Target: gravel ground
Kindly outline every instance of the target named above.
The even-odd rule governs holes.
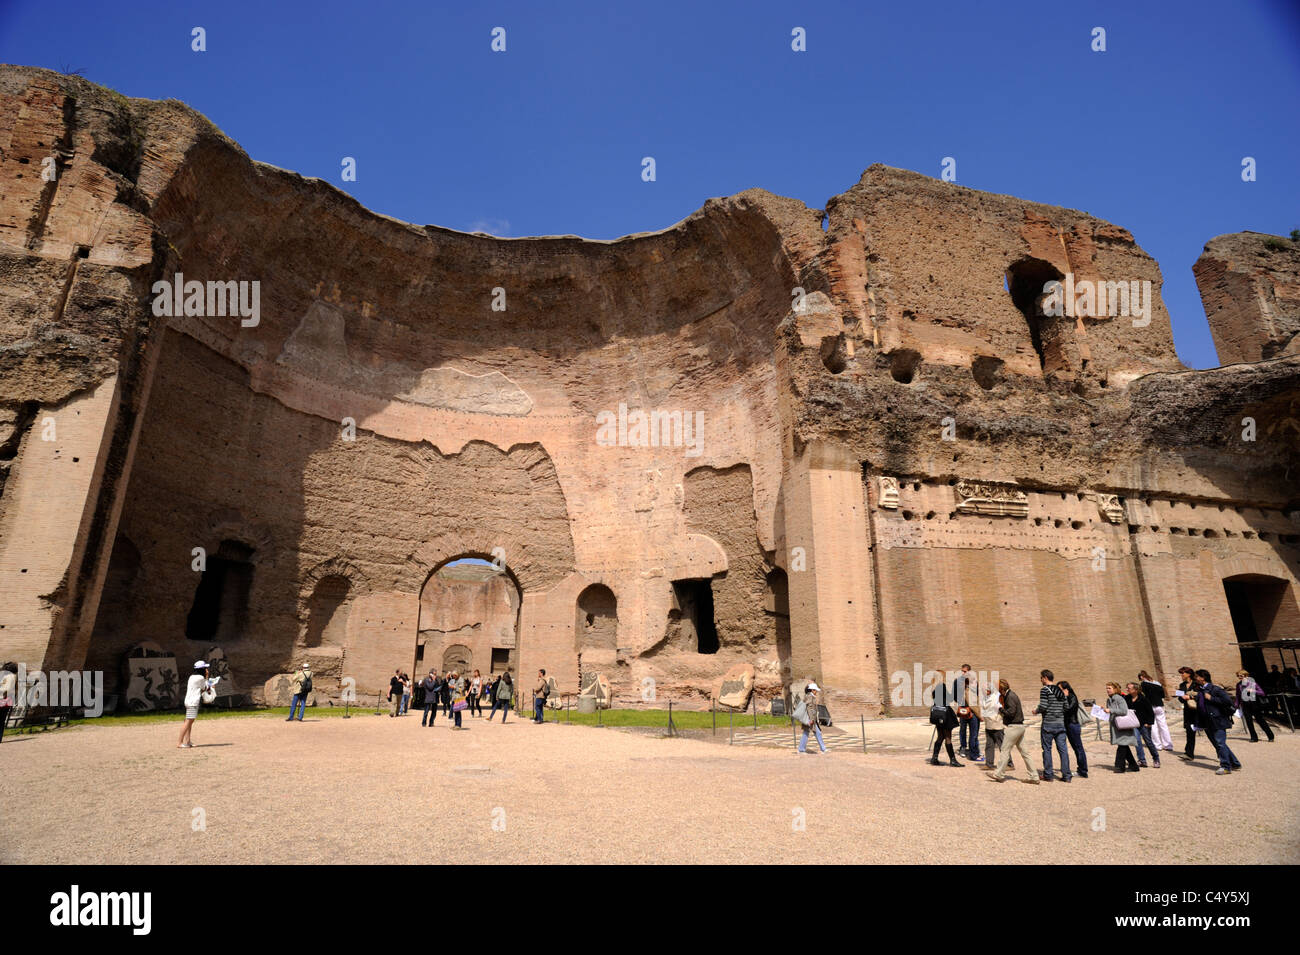
[[[1218,778],[1209,758],[1188,764],[1168,753],[1163,768],[1119,777],[1109,771],[1114,749],[1096,740],[1087,744],[1093,774],[1070,784],[991,783],[980,768],[930,767],[919,755],[930,728],[916,720],[867,723],[868,739],[887,736],[901,748],[884,752],[797,756],[788,749],[728,745],[708,739],[671,739],[621,730],[466,719],[468,730],[454,733],[441,718],[433,730],[420,727],[418,715],[395,719],[367,714],[294,723],[264,718],[199,719],[190,751],[175,748],[180,722],[128,727],[83,726],[28,736],[6,736],[0,747],[4,863],[411,863],[455,859],[467,862],[657,862],[1098,863],[1135,862],[1300,863],[1300,737],[1282,729],[1275,744],[1230,740],[1245,771]]]

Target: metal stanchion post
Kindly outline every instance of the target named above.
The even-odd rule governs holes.
[[[757,694],[752,694],[753,710],[753,723],[754,731],[756,732],[758,727],[757,720],[758,713],[757,698]]]
[[[864,754],[867,752],[865,729],[865,718],[864,714],[860,714],[860,722],[862,737],[862,750]]]
[[[379,715],[380,711],[380,706],[381,694],[377,694],[375,715]]]
[[[711,700],[711,707],[712,729],[713,735],[716,736],[716,702]]]
[[[729,708],[728,714],[729,716],[729,745],[734,743],[734,709]]]

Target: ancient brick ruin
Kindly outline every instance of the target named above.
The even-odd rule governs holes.
[[[349,676],[363,695],[385,690],[391,671],[460,663],[530,675],[541,665],[576,692],[580,671],[606,674],[618,702],[639,701],[652,678],[656,700],[702,705],[725,669],[749,663],[764,696],[796,677],[815,675],[845,711],[875,713],[888,703],[892,673],[969,664],[1031,687],[1046,664],[1089,694],[1146,666],[1169,679],[1184,662],[1225,674],[1240,664],[1237,639],[1300,635],[1300,252],[1292,242],[1245,234],[1214,239],[1195,269],[1224,367],[1192,372],[1177,360],[1158,267],[1126,230],[1079,212],[985,193],[878,165],[821,210],[756,189],[716,200],[668,230],[602,242],[562,236],[499,240],[375,215],[329,184],[258,163],[184,104],[131,100],[72,76],[4,66],[0,82],[0,657],[46,668],[98,668],[115,677],[126,648],[150,640],[186,661],[220,644],[240,682],[250,688],[308,658],[324,695]],[[1042,293],[1049,282],[1101,290],[1091,314],[1053,309]],[[236,284],[259,282],[256,325],[237,312]],[[160,308],[156,286],[181,274],[177,308]],[[464,557],[496,562],[496,572],[465,569]]]

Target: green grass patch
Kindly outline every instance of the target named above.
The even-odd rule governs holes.
[[[555,711],[547,709],[546,720],[554,722],[558,711],[559,722],[590,726],[603,725],[615,727],[653,727],[668,728],[668,709],[612,709],[590,714],[579,713],[576,709]],[[688,711],[674,708],[672,715],[674,726],[678,729],[712,729],[715,716],[719,730],[727,730],[729,716],[728,712]],[[774,726],[789,727],[789,718],[759,714],[757,722],[760,727]],[[730,715],[736,727],[754,727],[754,718],[752,712],[736,712]]]
[[[184,721],[184,709],[121,714],[94,718],[72,719],[68,725],[130,726],[158,723],[167,723]],[[284,721],[289,715],[290,707],[239,707],[235,708],[213,707],[200,708],[198,722],[213,719],[239,717],[278,718]],[[323,718],[342,718],[345,714],[345,707],[309,707],[306,716],[308,720]],[[375,716],[374,707],[350,707],[350,716]],[[388,709],[386,704],[381,711],[382,715],[387,715]]]

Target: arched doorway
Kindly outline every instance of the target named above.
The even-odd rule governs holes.
[[[609,680],[614,678],[613,668],[617,665],[617,600],[611,589],[601,584],[592,584],[581,592],[576,601],[575,630],[575,647],[577,654],[580,686],[585,686],[588,674],[603,673]]]
[[[1225,596],[1238,643],[1247,644],[1293,636],[1300,631],[1300,615],[1290,581],[1261,574],[1240,574],[1223,579]],[[1266,674],[1266,659],[1260,648],[1251,646],[1240,646],[1242,667],[1261,681]]]
[[[236,641],[247,633],[253,578],[253,548],[239,541],[223,539],[216,554],[207,555],[186,624],[186,638],[224,646]]]
[[[464,554],[443,562],[431,572],[421,591],[413,674],[422,676],[431,669],[469,671],[478,668],[485,678],[513,666],[517,657],[519,625],[522,591],[513,574],[480,554]]]

